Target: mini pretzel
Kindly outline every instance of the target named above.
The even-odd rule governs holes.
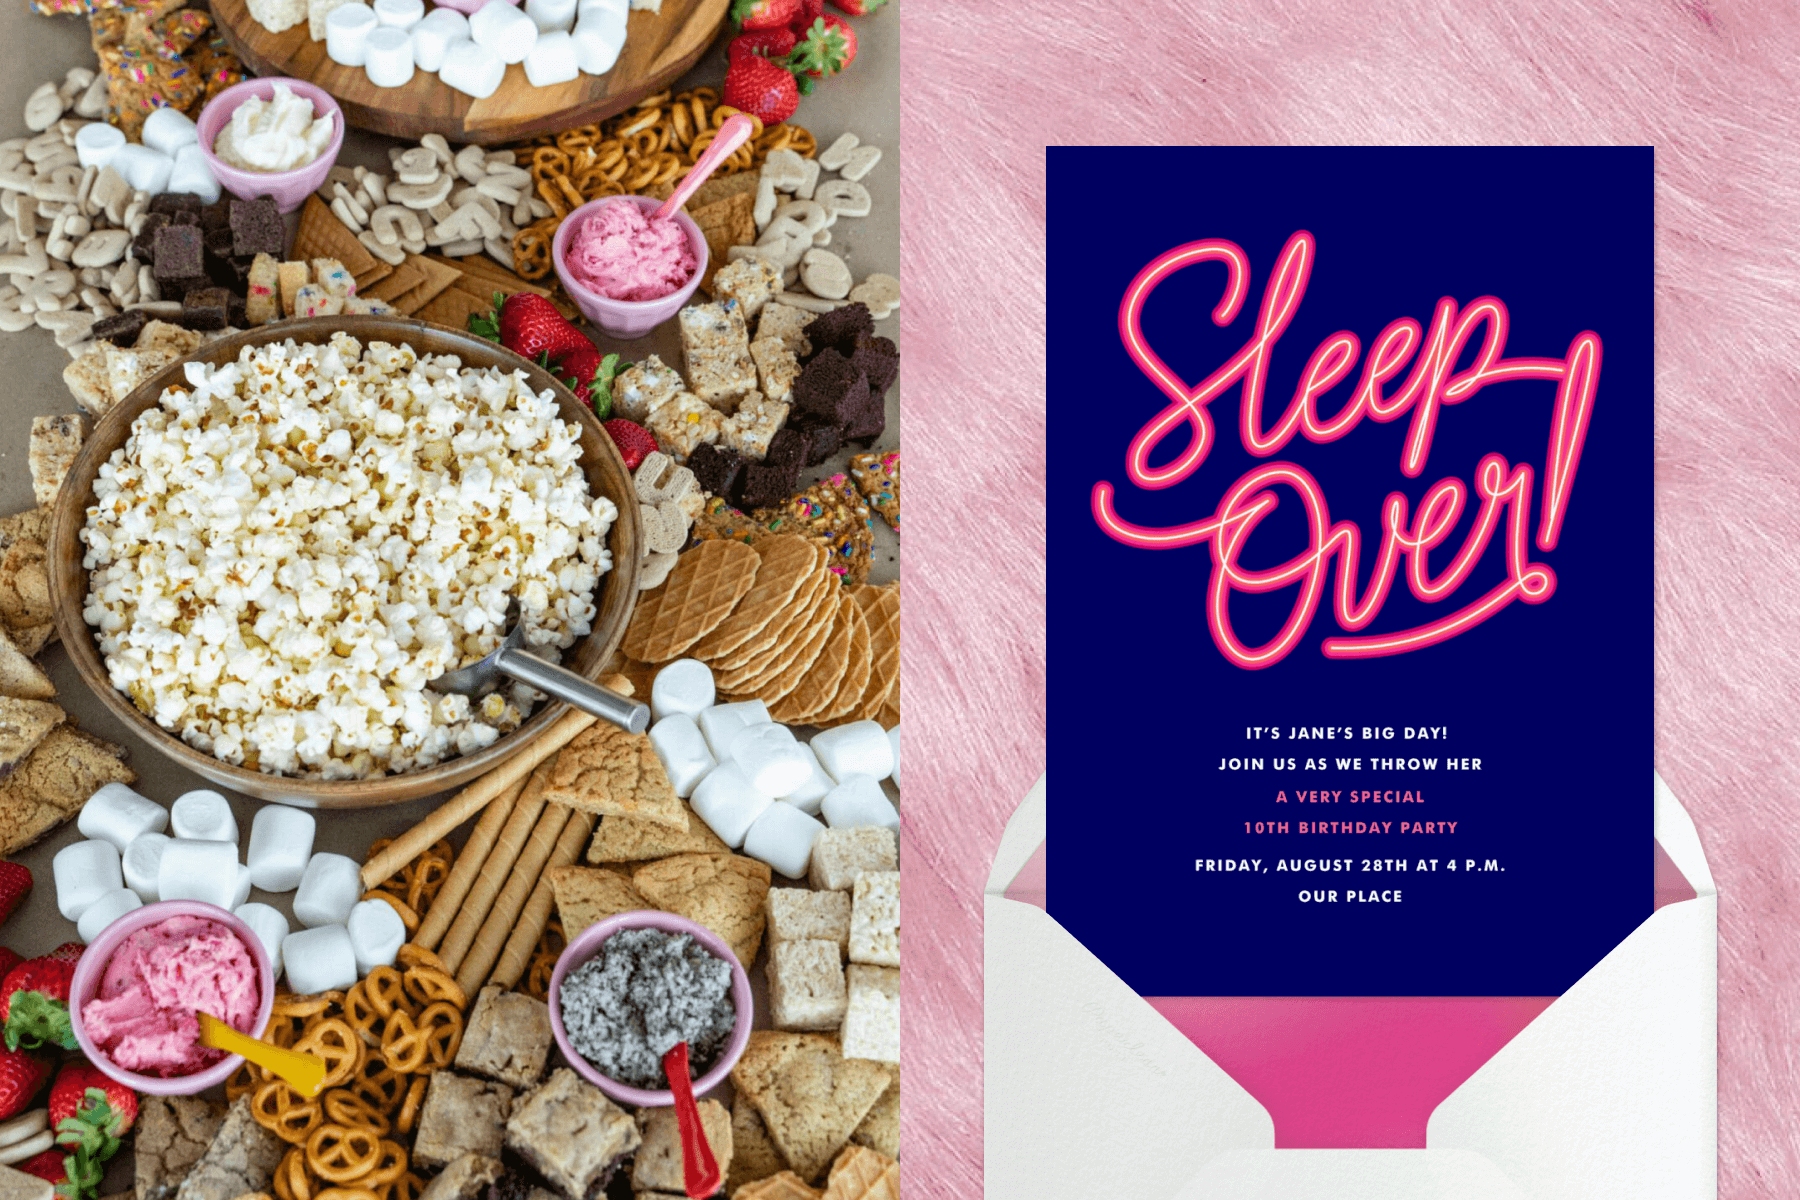
[[[314,996],[302,996],[290,994],[276,996],[271,1006],[271,1022],[280,1017],[307,1018],[322,1015],[335,1000],[330,992]]]
[[[447,866],[454,863],[455,852],[448,841],[444,839],[440,839],[424,852],[420,857],[433,857],[443,860]]]
[[[366,1052],[362,1040],[348,1023],[338,1018],[326,1018],[317,1023],[304,1038],[295,1044],[294,1049],[325,1059],[328,1068],[323,1086],[329,1088],[343,1085],[353,1077],[363,1062]]]
[[[460,1011],[448,1002],[440,1001],[427,1006],[417,1019],[417,1029],[426,1045],[426,1063],[422,1070],[429,1071],[449,1066],[454,1059],[464,1033],[463,1017]]]
[[[335,1183],[347,1183],[360,1179],[375,1167],[381,1155],[381,1140],[369,1131],[327,1123],[314,1130],[306,1143],[306,1161],[311,1171],[322,1179]]]
[[[375,1108],[384,1112],[392,1112],[399,1106],[406,1092],[407,1081],[391,1069],[379,1055],[370,1055],[362,1065],[356,1076],[349,1085],[349,1090],[366,1100]]]
[[[409,1135],[413,1132],[420,1107],[428,1085],[427,1079],[422,1077],[413,1079],[407,1091],[396,1121],[396,1130],[403,1135]]]
[[[304,1100],[284,1081],[272,1080],[256,1090],[251,1103],[252,1116],[259,1124],[290,1144],[303,1145],[324,1119],[318,1101]]]
[[[406,903],[415,913],[427,907],[437,894],[449,872],[449,868],[444,859],[428,855],[419,860],[415,874],[408,884]]]
[[[379,1186],[375,1189],[380,1200],[417,1200],[425,1187],[425,1182],[408,1170],[395,1180]]]
[[[420,923],[420,917],[414,908],[397,896],[382,890],[374,890],[364,896],[364,900],[379,900],[387,903],[401,918],[408,936],[417,931]]]
[[[411,942],[401,945],[397,955],[397,961],[401,969],[422,966],[427,966],[448,972],[448,968],[442,959],[433,952]]]
[[[391,1129],[389,1118],[365,1098],[357,1093],[343,1089],[335,1089],[325,1093],[321,1098],[325,1118],[331,1122],[349,1128],[366,1128],[378,1136],[385,1136]]]
[[[234,1102],[241,1096],[255,1092],[262,1081],[258,1079],[256,1067],[245,1059],[226,1081],[226,1095],[228,1102]]]
[[[347,992],[343,1007],[345,1020],[354,1029],[366,1046],[379,1046],[381,1036],[376,1028],[383,1016],[376,1011],[368,996],[366,980],[360,981]]]
[[[424,1068],[428,1051],[427,1041],[411,1017],[403,1012],[395,1012],[384,1025],[381,1055],[390,1068],[399,1074],[412,1074]]]
[[[394,1141],[384,1139],[379,1142],[379,1151],[376,1163],[370,1170],[355,1182],[362,1187],[375,1188],[398,1181],[407,1171],[409,1162],[407,1150]]]
[[[550,982],[555,969],[556,959],[540,955],[530,963],[523,991],[534,998],[547,1002]]]
[[[426,1006],[441,1001],[448,1001],[461,1011],[468,1007],[468,998],[456,981],[448,972],[435,968],[422,966],[408,969],[403,976],[406,993]]]
[[[384,1020],[397,1010],[411,1011],[413,1006],[407,998],[401,972],[390,966],[376,967],[358,986],[364,988],[365,999],[379,1018]]]
[[[314,1188],[314,1182],[306,1166],[304,1149],[297,1146],[288,1152],[276,1169],[274,1179],[277,1195],[287,1200],[311,1200]]]

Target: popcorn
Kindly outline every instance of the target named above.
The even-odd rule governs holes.
[[[223,761],[269,772],[345,780],[415,769],[482,748],[522,723],[538,695],[516,684],[478,702],[427,692],[426,682],[491,652],[501,641],[509,601],[518,596],[530,646],[552,658],[592,629],[599,578],[612,567],[606,539],[618,512],[610,499],[591,497],[580,464],[579,430],[560,419],[551,392],[533,393],[522,374],[465,368],[454,356],[418,357],[411,348],[338,335],[325,345],[285,343],[249,348],[219,369],[190,362],[185,381],[135,420],[131,439],[101,467],[83,535],[92,588],[82,615],[94,627],[112,682],[161,725]]]

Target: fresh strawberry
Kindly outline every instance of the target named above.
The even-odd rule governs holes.
[[[0,981],[4,980],[5,976],[10,973],[12,969],[24,961],[23,957],[8,947],[0,946]]]
[[[620,417],[604,421],[603,427],[615,443],[628,470],[635,470],[648,455],[658,449],[655,438],[642,426]]]
[[[49,1061],[42,1056],[25,1051],[0,1049],[0,1120],[6,1120],[24,1111],[51,1074]]]
[[[824,78],[841,72],[853,62],[857,54],[857,35],[848,23],[834,14],[825,14],[805,30],[789,61],[793,67],[815,78]]]
[[[791,24],[800,13],[800,0],[734,0],[730,16],[745,30],[784,28]]]
[[[801,13],[796,22],[790,26],[797,34],[811,27],[812,23],[825,13],[825,0],[800,0]]]
[[[472,316],[469,321],[470,331],[496,342],[528,359],[535,359],[541,353],[548,352],[553,362],[568,350],[576,348],[587,340],[545,297],[523,291],[504,298],[496,291],[494,311],[483,316]]]
[[[886,0],[831,0],[833,5],[849,15],[866,15],[873,12],[882,7]]]
[[[610,416],[613,408],[612,385],[617,375],[632,364],[622,362],[619,354],[611,353],[601,359],[589,385],[588,400],[596,416],[603,421]]]
[[[82,943],[77,941],[69,941],[60,945],[43,957],[74,963],[78,961],[87,947]]]
[[[568,351],[553,364],[546,360],[540,363],[554,372],[574,393],[578,401],[590,407],[602,421],[610,416],[612,407],[611,384],[620,367],[620,357],[616,352],[602,357],[597,348],[584,338],[581,346]]]
[[[103,1165],[77,1151],[72,1153],[56,1146],[16,1164],[17,1169],[51,1182],[58,1200],[88,1200],[97,1195],[104,1173]]]
[[[10,918],[32,889],[33,878],[29,870],[22,865],[8,861],[0,863],[0,923]]]
[[[64,1064],[51,1089],[48,1105],[50,1126],[55,1130],[58,1144],[73,1153],[78,1152],[98,1163],[108,1161],[118,1150],[121,1138],[133,1127],[138,1111],[138,1098],[132,1090],[107,1076],[85,1059],[77,1058]]]
[[[0,984],[0,1023],[4,1028],[4,1039],[8,1049],[31,1048],[53,1044],[70,1050],[77,1047],[68,1015],[67,1001],[75,963],[59,958],[46,956],[25,961],[11,970]]]
[[[738,58],[748,55],[754,55],[773,60],[783,59],[793,51],[798,41],[798,35],[790,28],[761,29],[738,35],[728,45],[728,61],[735,62]]]
[[[812,80],[804,75],[797,79],[794,72],[780,63],[752,53],[729,58],[722,94],[723,103],[760,118],[765,127],[784,122],[796,112],[802,90],[810,91]]]

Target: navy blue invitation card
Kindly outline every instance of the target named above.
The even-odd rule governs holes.
[[[1050,822],[1062,850],[1050,868],[1050,913],[1143,995],[1559,995],[1651,913],[1652,585],[1652,151],[1647,148],[1050,148],[1048,158]],[[1139,180],[1126,213],[1096,224],[1094,180]]]

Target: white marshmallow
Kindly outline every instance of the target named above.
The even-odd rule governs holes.
[[[409,30],[419,23],[425,16],[423,0],[373,0],[372,6],[379,25]]]
[[[174,837],[181,839],[236,842],[239,834],[236,822],[227,799],[219,792],[208,790],[194,790],[186,793],[176,799],[170,810],[170,829]]]
[[[133,189],[154,195],[163,192],[173,170],[173,159],[142,145],[129,144],[117,150],[108,163]]]
[[[441,68],[447,51],[452,44],[468,38],[468,22],[465,16],[451,8],[435,8],[410,31],[414,61],[419,69],[435,73]]]
[[[127,139],[123,131],[104,121],[95,121],[87,124],[77,131],[75,142],[79,165],[84,169],[89,166],[101,167],[107,165],[120,148],[127,144]]]
[[[145,118],[140,135],[141,144],[173,159],[183,146],[199,143],[196,123],[181,110],[167,105],[155,109]]]
[[[542,33],[558,31],[567,32],[574,26],[577,10],[577,0],[525,0],[525,11]]]
[[[182,899],[202,901],[229,910],[235,906],[240,877],[236,843],[232,842],[174,838],[163,848],[157,879],[157,893],[162,901]]]
[[[308,928],[344,923],[361,897],[362,889],[359,864],[346,856],[321,852],[312,856],[304,871],[291,905],[295,919]]]
[[[283,972],[282,947],[290,929],[288,919],[277,909],[264,903],[244,903],[233,910],[235,915],[251,929],[272,961],[275,976],[278,980]]]
[[[358,976],[365,976],[376,967],[393,965],[399,948],[407,940],[404,923],[394,908],[380,899],[357,903],[348,917],[347,928],[355,956]]]
[[[506,64],[522,63],[535,44],[539,36],[537,27],[524,12],[503,0],[490,0],[470,17],[470,36],[475,43],[493,52]]]
[[[252,878],[248,867],[240,863],[236,868],[235,881],[230,904],[221,906],[232,910],[248,901],[252,888]]]
[[[898,831],[900,824],[899,814],[878,783],[870,776],[852,775],[824,798],[821,806],[826,822],[833,828],[880,826]]]
[[[406,30],[389,26],[382,26],[371,32],[366,41],[365,73],[373,86],[384,88],[402,87],[412,79],[415,67],[410,36]]]
[[[475,99],[486,99],[497,90],[505,74],[505,64],[499,55],[469,40],[452,42],[446,52],[439,71],[440,80],[446,85]]]
[[[759,700],[712,706],[703,710],[695,717],[715,758],[722,762],[729,758],[731,743],[736,734],[749,725],[770,722],[766,706]]]
[[[165,834],[153,832],[140,835],[126,849],[122,857],[124,881],[146,903],[155,903],[161,898],[158,886],[161,861],[165,849],[172,840]]]
[[[346,927],[341,924],[331,924],[290,934],[283,939],[281,953],[289,984],[296,994],[312,995],[329,990],[350,988],[359,978],[353,945]]]
[[[812,766],[800,749],[792,733],[785,725],[771,723],[748,726],[731,739],[731,758],[756,790],[771,797],[780,796],[801,786],[811,775]]]
[[[104,785],[93,794],[80,811],[77,823],[79,831],[87,837],[106,841],[122,852],[139,836],[148,832],[161,832],[168,826],[169,812],[122,783],[115,782]]]
[[[97,840],[76,842],[58,852],[53,859],[53,871],[58,909],[66,920],[78,921],[83,912],[102,896],[123,887],[118,849],[109,842]]]
[[[629,15],[630,0],[578,0],[577,7],[578,20],[616,20],[622,28],[625,24]]]
[[[310,813],[281,804],[267,804],[254,816],[247,855],[248,868],[254,885],[268,892],[288,892],[298,886],[310,858],[316,831],[316,822]]]
[[[536,42],[524,60],[524,68],[529,83],[535,87],[547,87],[575,80],[579,74],[576,49],[569,33],[559,30],[540,33]]]
[[[88,905],[77,922],[78,935],[83,942],[91,943],[114,921],[126,913],[143,906],[143,901],[135,892],[127,888],[121,888],[105,893]]]
[[[196,195],[209,205],[219,198],[221,187],[203,151],[196,143],[181,148],[176,154],[175,163],[167,188],[171,192]]]
[[[887,732],[894,764],[891,777],[897,788],[900,784],[900,725],[897,724]]]
[[[689,715],[678,713],[663,718],[650,728],[649,737],[677,795],[685,799],[690,796],[703,777],[716,766],[716,761],[698,727]]]
[[[835,786],[835,782],[825,774],[809,744],[801,743],[799,747],[809,766],[809,775],[804,782],[778,798],[792,805],[804,813],[817,816],[822,800]]]
[[[332,61],[345,66],[357,67],[366,64],[367,38],[379,25],[375,12],[369,5],[361,3],[347,3],[331,9],[326,18],[326,36],[327,55]]]
[[[651,702],[654,719],[659,721],[672,714],[696,715],[714,704],[716,693],[713,673],[706,663],[688,658],[674,661],[659,670],[652,683]]]
[[[626,39],[626,24],[622,16],[617,17],[609,10],[596,10],[591,15],[584,8],[572,34],[579,69],[584,73],[592,75],[604,75],[615,65]]]
[[[814,736],[811,743],[821,765],[836,782],[842,783],[852,775],[866,775],[878,782],[892,774],[895,760],[892,745],[879,722],[865,719],[825,730]]]
[[[826,827],[822,823],[791,805],[778,801],[764,810],[747,832],[743,849],[745,854],[762,861],[781,874],[792,879],[802,878],[807,871],[813,844]]]
[[[690,802],[693,811],[732,849],[740,847],[750,826],[775,801],[770,797],[756,791],[735,764],[724,763],[707,775],[696,788]]]

